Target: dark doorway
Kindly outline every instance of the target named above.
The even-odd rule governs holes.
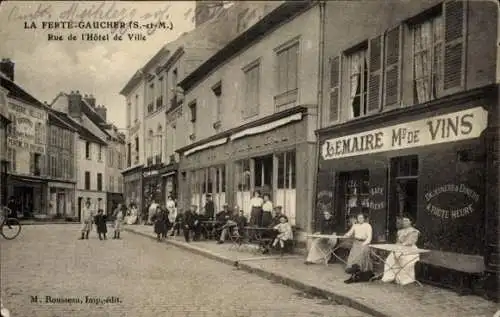
[[[261,190],[264,195],[264,193],[271,194],[273,188],[272,184],[273,174],[273,155],[266,156],[254,158],[255,166],[254,170],[255,188],[257,190]]]
[[[391,159],[391,190],[388,225],[390,241],[396,242],[398,226],[397,221],[398,217],[405,216],[409,216],[414,224],[417,220],[418,202],[418,173],[419,167],[418,156],[404,156]]]

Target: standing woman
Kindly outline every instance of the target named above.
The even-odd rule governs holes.
[[[157,237],[157,241],[162,241],[166,234],[168,217],[166,212],[167,211],[163,210],[159,205],[156,210],[156,212],[152,217],[154,220],[154,232],[156,233]]]
[[[168,212],[169,217],[169,221],[171,224],[175,223],[175,221],[177,214],[176,202],[174,201],[172,196],[170,195],[169,195],[166,202],[166,208]]]
[[[346,270],[344,270],[352,276],[347,280],[343,282],[347,283],[365,281],[369,280],[373,275],[373,264],[370,257],[370,252],[369,245],[372,240],[372,228],[370,224],[365,221],[365,217],[363,213],[359,213],[357,216],[357,221],[343,237],[344,238],[348,238],[353,237],[354,239],[353,244],[348,257]]]
[[[114,215],[115,219],[114,224],[114,235],[113,239],[120,239],[120,235],[121,229],[123,222],[124,218],[123,216],[126,209],[123,204],[119,204],[117,208],[115,210]]]
[[[107,231],[107,227],[106,223],[107,217],[103,212],[103,209],[98,209],[98,213],[95,217],[95,223],[99,239],[101,240],[105,240],[108,238],[106,237]]]
[[[260,191],[256,191],[255,190],[254,195],[250,201],[251,208],[250,225],[253,226],[257,226],[261,223],[262,211],[262,206],[264,202],[262,198],[261,197]]]
[[[270,200],[270,195],[268,194],[264,194],[263,199],[262,212],[262,216],[260,226],[264,227],[268,227],[271,224],[273,216],[272,214],[273,210],[273,204]]]

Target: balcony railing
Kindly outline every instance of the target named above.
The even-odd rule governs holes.
[[[173,96],[170,100],[170,105],[169,110],[172,109],[174,109],[179,106],[183,104],[183,100],[184,98],[182,94],[181,93],[177,93],[177,94]]]

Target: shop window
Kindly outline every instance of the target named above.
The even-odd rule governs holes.
[[[367,95],[368,79],[367,56],[368,47],[364,44],[360,49],[347,55],[349,75],[349,111],[351,119],[366,115],[367,111]]]
[[[405,177],[418,176],[418,171],[419,167],[418,156],[414,155],[415,156],[409,156],[393,158],[393,172],[395,177]]]
[[[296,188],[296,156],[295,151],[277,154],[278,165],[277,180],[278,182],[277,187],[278,189],[291,188]]]
[[[254,176],[255,188],[263,191],[264,192],[268,192],[272,189],[273,167],[273,155],[268,156],[260,157],[254,159],[255,167],[254,172]]]
[[[241,192],[246,191],[250,191],[251,185],[251,181],[250,160],[241,160],[243,161],[236,162],[236,174],[237,186],[237,190]]]
[[[370,193],[369,170],[359,170],[357,171],[344,172],[339,174],[340,188],[340,197],[341,203],[340,207],[342,212],[338,214],[341,216],[340,223],[344,223],[344,229],[348,229],[351,225],[351,218],[355,217],[359,213],[369,214],[370,202]]]
[[[90,190],[90,185],[91,181],[90,176],[90,172],[86,171],[85,174],[85,182],[84,187],[85,185],[85,190]]]

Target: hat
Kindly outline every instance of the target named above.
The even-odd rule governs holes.
[[[282,208],[282,206],[278,206],[280,205],[276,206],[273,208],[276,210],[281,210]]]

